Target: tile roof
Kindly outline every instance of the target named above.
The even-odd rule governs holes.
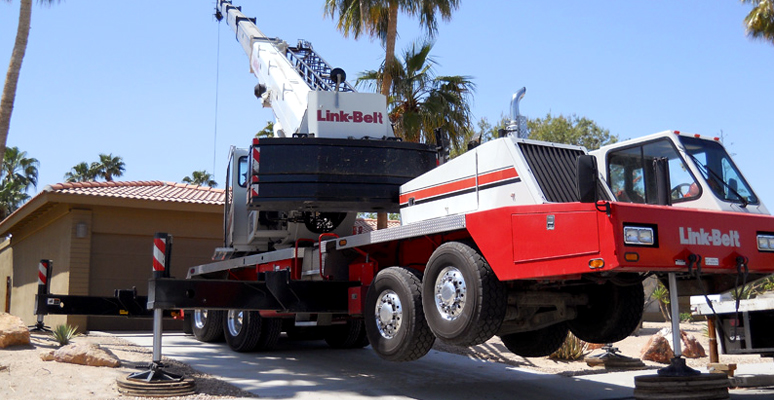
[[[202,186],[180,183],[156,181],[113,181],[109,182],[83,182],[61,183],[46,186],[43,191],[67,194],[132,199],[203,204],[212,204],[223,205],[225,189],[218,189]]]
[[[355,221],[353,228],[353,234],[357,234],[369,232],[376,231],[377,223],[377,219],[359,218]],[[400,226],[400,220],[388,220],[388,228],[391,228]]]

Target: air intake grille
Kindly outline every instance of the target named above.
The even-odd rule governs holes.
[[[561,148],[525,143],[520,143],[519,145],[525,158],[548,202],[575,202],[579,200],[576,188],[576,168],[577,158],[584,153],[582,150]]]

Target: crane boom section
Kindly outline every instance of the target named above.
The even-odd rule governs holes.
[[[255,20],[247,17],[228,0],[218,0],[217,10],[236,34],[236,38],[249,58],[251,71],[260,82],[256,87],[256,95],[260,96],[263,106],[272,108],[276,119],[274,136],[289,137],[295,134],[306,134],[321,138],[378,138],[394,136],[387,114],[385,95],[374,93],[358,93],[344,81],[339,81],[333,76],[331,67],[313,50],[308,42],[300,41],[298,47],[291,47],[282,40],[268,37],[255,26]]]

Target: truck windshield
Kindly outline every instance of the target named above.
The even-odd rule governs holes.
[[[748,204],[758,204],[758,199],[721,144],[717,142],[684,136],[678,138],[685,148],[687,153],[694,162],[709,185],[714,195],[725,201],[741,203],[744,207]]]

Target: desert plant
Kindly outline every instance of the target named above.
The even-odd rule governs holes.
[[[567,337],[561,347],[549,356],[549,358],[556,360],[575,361],[583,358],[585,355],[588,348],[588,344],[575,336],[572,333],[568,333]]]
[[[667,288],[660,282],[658,282],[658,286],[656,288],[653,292],[653,297],[657,300],[659,305],[659,309],[662,315],[667,322],[671,321],[671,317],[669,308],[670,300],[669,292]]]
[[[54,339],[62,346],[69,344],[71,340],[78,335],[77,331],[79,327],[66,324],[56,326],[52,332]]]

